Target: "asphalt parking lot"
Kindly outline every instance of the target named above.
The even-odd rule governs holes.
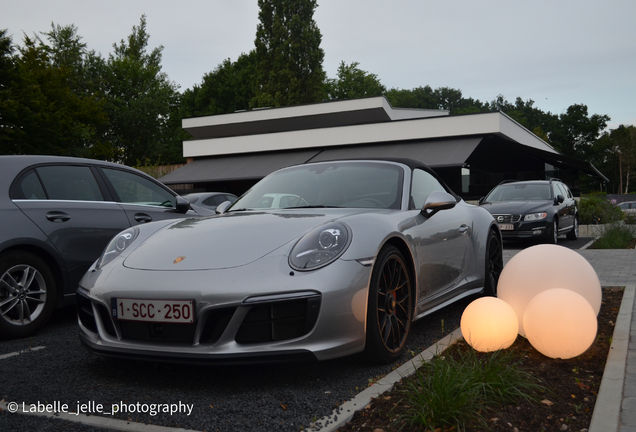
[[[398,363],[387,366],[371,366],[354,357],[325,362],[226,367],[213,367],[125,361],[98,357],[84,349],[79,342],[74,308],[57,310],[51,322],[35,336],[22,340],[0,341],[0,401],[7,403],[15,402],[22,409],[34,411],[49,405],[54,408],[64,406],[74,414],[79,410],[117,421],[105,429],[59,418],[0,412],[0,431],[29,431],[36,430],[59,431],[108,430],[132,430],[136,421],[147,425],[203,431],[299,431],[313,421],[329,415],[343,402],[350,399],[375,380],[457,328],[464,308],[473,299],[467,299],[414,323],[406,355]],[[592,240],[583,238],[576,241],[559,240],[559,244],[578,249]],[[504,245],[505,249],[523,248],[527,245],[511,242]],[[155,412],[166,409],[174,412]]]
[[[298,431],[314,419],[328,415],[342,402],[349,399],[369,385],[370,381],[391,371],[391,366],[371,366],[354,357],[329,362],[230,367],[212,367],[124,361],[97,357],[80,345],[77,334],[75,313],[72,309],[57,311],[53,320],[43,331],[28,339],[0,342],[0,356],[39,347],[45,348],[0,359],[0,400],[21,404],[55,403],[68,405],[70,410],[87,403],[101,404],[110,411],[111,406],[119,404],[187,404],[193,407],[191,413],[158,414],[153,416],[148,413],[118,413],[108,417],[157,425],[204,431]],[[409,351],[420,352],[442,336],[458,326],[461,313],[466,304],[462,303],[416,322],[409,346]],[[4,412],[0,416],[0,431],[61,430],[90,430],[81,425],[58,420]]]

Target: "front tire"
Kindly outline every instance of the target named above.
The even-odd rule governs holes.
[[[37,256],[31,253],[22,251],[11,251],[0,256],[0,338],[4,339],[13,338],[20,338],[29,336],[39,329],[50,317],[55,306],[56,290],[55,282],[51,271],[45,262]]]
[[[570,240],[577,240],[579,235],[579,225],[578,216],[575,216],[572,230],[567,233],[567,239]]]
[[[552,222],[552,226],[547,238],[547,243],[550,244],[558,244],[558,219],[554,218]]]
[[[486,248],[486,266],[484,286],[484,295],[497,297],[497,287],[499,278],[503,269],[503,248],[500,236],[493,230],[489,230],[488,238]]]
[[[411,276],[403,256],[394,246],[389,246],[382,249],[376,261],[373,271],[369,291],[367,315],[367,329],[364,356],[371,362],[384,364],[392,362],[403,353],[410,331],[413,314],[413,300]]]

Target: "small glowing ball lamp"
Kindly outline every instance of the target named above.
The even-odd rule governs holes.
[[[568,359],[578,356],[587,350],[593,344],[597,331],[597,321],[596,314],[587,300],[576,292],[566,289],[557,288],[541,292],[529,302],[526,308],[523,320],[527,338],[534,348],[546,356],[553,358]]]
[[[487,352],[508,348],[516,339],[518,332],[518,319],[513,309],[503,300],[493,297],[482,297],[470,303],[463,312],[461,319],[460,326],[464,338],[476,351]]]
[[[527,248],[518,253],[507,263],[502,272],[498,284],[498,297],[508,303],[515,311],[519,321],[519,334],[525,336],[525,327],[523,323],[523,319],[526,306],[536,295],[548,289],[561,288],[569,289],[583,296],[590,304],[596,315],[601,306],[602,291],[598,277],[592,266],[577,252],[561,246],[544,244]]]

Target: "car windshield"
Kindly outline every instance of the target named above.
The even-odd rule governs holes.
[[[230,211],[257,209],[270,209],[314,207],[370,208],[399,209],[402,195],[403,171],[398,165],[375,162],[332,162],[297,166],[275,172],[263,179],[232,205]]]
[[[551,200],[550,187],[548,184],[509,184],[507,185],[499,185],[486,197],[485,201],[493,203],[495,202],[512,201],[538,201]]]

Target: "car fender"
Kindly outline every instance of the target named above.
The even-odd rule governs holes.
[[[390,239],[397,238],[401,239],[409,248],[412,256],[413,252],[409,244],[410,242],[403,232],[414,225],[413,215],[418,213],[414,212],[402,213],[395,212],[389,213],[375,213],[361,214],[349,217],[345,217],[339,220],[346,223],[352,229],[352,239],[351,244],[341,258],[344,260],[361,260],[372,259],[376,257],[382,248]]]

